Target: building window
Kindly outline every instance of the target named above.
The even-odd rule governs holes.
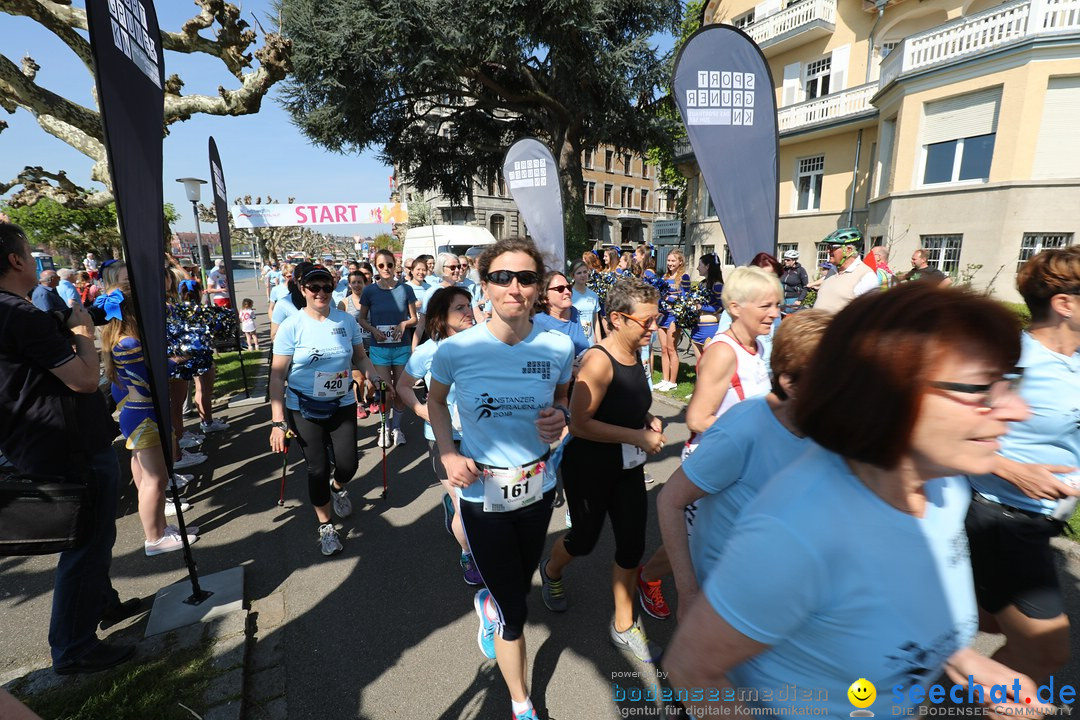
[[[724,249],[725,250],[723,264],[730,266],[736,265],[735,264],[729,245],[725,244]]]
[[[929,184],[988,179],[995,141],[996,133],[988,134],[935,143],[925,146],[926,154],[923,184]]]
[[[744,29],[755,22],[755,11],[751,10],[732,19],[731,24],[733,26],[740,29]]]
[[[595,204],[595,193],[596,183],[592,181],[585,182],[585,194],[586,192],[585,202],[588,204]]]
[[[594,153],[595,151],[591,149],[586,149],[583,154],[583,164],[584,168],[589,169],[593,169],[594,157]]]
[[[1017,265],[1017,272],[1033,256],[1046,249],[1064,248],[1072,245],[1073,233],[1057,233],[1053,234],[1035,233],[1024,233]]]
[[[639,208],[644,211],[650,210],[648,199],[649,195],[649,191],[646,189],[640,189],[640,199]]]
[[[623,186],[621,187],[620,200],[620,207],[631,209],[634,208],[634,187]]]
[[[800,159],[796,181],[797,195],[797,210],[801,211],[812,210],[819,210],[822,190],[824,161],[824,155]]]
[[[717,212],[710,193],[709,194],[706,188],[706,218],[717,218],[718,214]]]
[[[949,235],[927,235],[921,236],[921,247],[925,252],[928,265],[936,268],[947,274],[954,273],[958,270],[958,264],[963,236],[959,234],[951,234]]]
[[[632,176],[632,159],[631,155],[627,153],[623,155],[624,175],[628,176]]]
[[[785,253],[793,250],[797,252],[798,250],[798,243],[779,243],[777,247],[778,259],[782,259]]]
[[[613,184],[604,184],[604,207],[613,207]]]
[[[805,79],[805,99],[808,100],[829,94],[829,82],[831,66],[831,56],[809,63],[807,67]]]
[[[497,240],[502,239],[504,235],[505,221],[504,216],[496,214],[491,216],[490,221],[490,232]]]
[[[902,41],[893,41],[889,42],[883,42],[880,48],[880,57],[883,61],[897,46],[899,46]]]
[[[605,153],[604,171],[608,173],[613,173],[614,151],[610,150],[606,150]]]
[[[828,246],[824,244],[819,244],[817,248],[815,264],[820,271],[822,265],[830,262]]]
[[[642,178],[647,180],[650,176],[650,169],[648,164],[646,160],[642,158]]]

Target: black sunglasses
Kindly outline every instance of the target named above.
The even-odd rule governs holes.
[[[304,286],[308,291],[314,294],[320,292],[330,294],[334,291],[334,286],[329,284],[309,284]]]
[[[520,271],[500,270],[487,273],[486,280],[496,285],[505,287],[510,285],[512,281],[516,278],[520,286],[531,286],[537,284],[540,278],[539,273],[529,270]]]

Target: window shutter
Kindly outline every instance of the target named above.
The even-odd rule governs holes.
[[[801,85],[801,78],[800,63],[794,63],[784,67],[783,76],[783,89],[782,106],[787,106],[799,102]]]
[[[1032,179],[1063,178],[1074,178],[1080,176],[1080,136],[1077,132],[1077,120],[1080,116],[1080,76],[1051,78],[1048,84],[1041,126],[1034,159]]]
[[[925,116],[921,144],[926,145],[962,138],[995,133],[1001,95],[1001,87],[989,89],[932,102],[926,103],[924,107]]]
[[[846,76],[850,60],[850,51],[851,47],[850,44],[834,49],[831,54],[831,65],[830,94],[842,91],[847,88],[846,81]]]

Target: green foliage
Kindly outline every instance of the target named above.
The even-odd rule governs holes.
[[[109,257],[109,249],[120,244],[115,203],[99,208],[71,209],[49,198],[41,198],[33,205],[17,207],[5,207],[4,211],[12,221],[24,229],[33,247],[42,247],[65,252],[77,258],[92,250],[101,257]]]
[[[509,144],[527,134],[546,142],[558,162],[564,201],[568,247],[572,253],[586,236],[580,160],[582,149],[607,144],[643,154],[651,147],[670,145],[675,121],[655,111],[655,97],[668,79],[670,62],[649,44],[653,34],[677,31],[680,0],[511,0],[495,3],[485,0],[345,0],[331,3],[314,0],[280,0],[283,33],[292,41],[294,73],[283,100],[295,123],[318,145],[341,152],[378,147],[383,160],[402,169],[419,191],[436,190],[459,202],[467,195],[473,178],[493,179]]]
[[[408,225],[410,228],[430,225],[432,221],[432,215],[430,207],[426,202],[419,200],[415,200],[408,203],[407,207],[408,211]]]
[[[1031,322],[1031,315],[1029,310],[1025,303],[1006,302],[1002,302],[1002,304],[1017,315],[1023,327],[1029,326]]]
[[[388,233],[380,233],[372,239],[373,246],[377,249],[389,249],[392,251],[400,251],[402,248],[402,243],[399,239]]]

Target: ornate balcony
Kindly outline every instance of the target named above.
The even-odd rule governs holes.
[[[883,88],[901,76],[917,71],[947,64],[1024,42],[1035,38],[1080,31],[1080,0],[1041,0],[1033,4],[1031,0],[1019,0],[941,25],[908,37],[881,62],[880,83]]]
[[[773,56],[814,39],[831,35],[835,30],[836,0],[802,0],[776,13],[751,24],[743,29],[761,48],[766,56]]]
[[[585,206],[586,210],[586,215],[597,215],[602,216],[606,214],[604,208],[603,204],[591,203],[586,202]]]
[[[877,81],[800,103],[778,109],[778,129],[781,134],[797,131],[863,115],[874,115],[877,111],[870,101],[880,87]]]

